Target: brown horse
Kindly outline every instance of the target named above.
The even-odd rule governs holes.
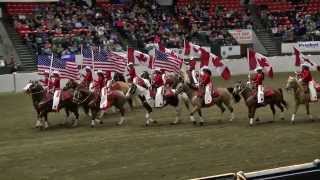
[[[310,102],[311,104],[310,98],[310,94],[306,92],[301,82],[295,77],[289,76],[288,81],[287,79],[286,90],[293,89],[295,104],[294,111],[291,118],[291,121],[294,125],[295,121],[295,117],[299,107],[302,104],[304,104],[306,108],[306,112],[309,117],[309,119],[313,121],[313,118],[311,114],[310,113]],[[318,92],[317,96],[320,97],[320,92]]]
[[[185,92],[189,98],[193,106],[193,108],[190,114],[190,119],[194,124],[198,124],[194,117],[194,113],[197,112],[200,117],[200,125],[202,126],[204,123],[204,118],[202,117],[202,113],[201,109],[204,108],[210,107],[216,104],[223,114],[225,111],[225,106],[227,107],[231,114],[230,121],[233,121],[234,117],[234,110],[232,104],[232,99],[234,99],[236,103],[237,102],[239,101],[239,97],[235,96],[234,97],[231,90],[231,92],[226,88],[216,88],[215,91],[220,95],[218,96],[213,98],[213,103],[206,105],[205,106],[203,97],[198,95],[199,88],[194,83],[190,77],[185,73],[183,75],[184,81],[180,83],[177,87],[177,89],[176,93],[180,93]]]
[[[264,107],[268,105],[270,106],[273,116],[273,122],[275,119],[275,112],[276,114],[275,106],[277,106],[281,111],[281,119],[284,119],[283,113],[285,108],[283,107],[288,108],[287,102],[284,99],[283,92],[281,88],[277,89],[267,88],[265,89],[269,92],[265,93],[264,104],[259,104],[257,103],[257,99],[253,89],[252,89],[250,84],[239,81],[234,86],[234,93],[236,94],[240,94],[243,98],[247,107],[248,107],[248,114],[249,122],[250,126],[252,126],[256,110],[258,108]]]
[[[99,95],[95,94],[94,92],[90,92],[89,90],[84,87],[80,86],[78,86],[75,90],[74,94],[73,99],[74,102],[80,105],[87,104],[89,108],[91,111],[91,127],[95,127],[95,122],[99,122],[101,125],[103,122],[97,119],[98,114],[100,110],[100,99]],[[122,125],[125,119],[124,118],[125,110],[124,106],[127,101],[127,99],[122,91],[118,90],[109,90],[107,98],[108,102],[110,103],[110,107],[114,106],[120,110],[121,116],[120,121],[116,124],[118,125]]]
[[[38,81],[30,81],[30,82],[26,87],[25,89],[26,93],[31,95],[33,103],[33,105],[37,113],[37,118],[36,127],[47,129],[49,127],[48,120],[48,114],[49,112],[53,112],[52,109],[52,104],[53,102],[52,95],[48,95],[45,90]],[[74,92],[68,91],[62,91],[61,95],[62,94],[66,94],[71,98],[65,99],[61,99],[59,106],[59,109],[65,109],[66,117],[64,124],[66,123],[68,119],[70,114],[69,112],[72,111],[76,118],[72,123],[72,127],[74,127],[78,125],[79,117],[78,108],[76,104],[72,102],[72,93]]]

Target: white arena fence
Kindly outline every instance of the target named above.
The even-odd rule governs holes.
[[[42,77],[38,75],[36,71],[32,73],[20,73],[0,75],[0,92],[21,92],[24,86],[31,80],[38,80]],[[300,69],[294,66],[294,56],[290,55],[291,56],[280,56],[270,57],[270,62],[273,66],[274,72],[294,72]],[[223,59],[224,63],[228,66],[233,76],[234,75],[243,75],[248,74],[248,64],[245,57],[241,59]],[[320,65],[320,55],[306,56],[314,62]],[[139,66],[135,68],[139,74],[140,73],[145,70],[148,70],[144,67],[139,67]],[[62,87],[66,82],[66,80],[62,80]],[[214,76],[218,75],[214,72]]]

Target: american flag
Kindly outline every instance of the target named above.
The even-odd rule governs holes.
[[[153,67],[156,68],[164,69],[165,71],[172,72],[179,72],[181,68],[182,62],[183,62],[182,59],[179,58],[169,53],[161,52],[160,50],[156,49],[155,52],[155,58]]]
[[[82,50],[83,58],[83,65],[93,67],[93,65],[95,69],[99,69],[103,71],[110,71],[115,72],[124,73],[127,65],[127,57],[120,53],[114,52],[107,50],[101,49],[103,50],[93,50],[93,56],[92,56],[92,52],[90,48],[86,48]],[[92,61],[92,57],[93,57],[94,61]]]
[[[42,73],[47,70],[50,71],[51,69],[51,72],[55,70],[60,72],[60,77],[62,78],[78,80],[79,78],[79,71],[77,66],[75,62],[75,56],[73,55],[67,55],[60,57],[62,58],[54,57],[50,56],[52,55],[39,55],[37,59],[38,59],[37,68],[38,66],[38,72],[41,73]],[[50,69],[51,64],[51,60],[53,58],[52,62],[52,66]]]

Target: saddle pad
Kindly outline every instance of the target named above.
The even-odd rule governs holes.
[[[315,82],[315,88],[317,92],[320,92],[320,83]]]
[[[264,93],[265,97],[273,96],[275,93],[273,89],[271,88],[265,88]]]
[[[173,91],[171,90],[173,89],[167,89],[165,92],[164,96],[169,97],[170,96],[174,96],[175,95]]]
[[[214,88],[213,89],[212,98],[215,98],[220,96],[220,92],[219,94],[218,89]]]
[[[72,99],[73,95],[69,92],[67,91],[63,91],[61,95],[61,100],[65,101],[66,100]]]

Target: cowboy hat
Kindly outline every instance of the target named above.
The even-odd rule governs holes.
[[[310,68],[310,64],[309,64],[305,62],[304,63],[300,65],[303,67],[305,67]]]
[[[53,73],[55,75],[60,75],[60,72],[56,70],[54,70]]]
[[[256,72],[262,70],[263,70],[263,68],[259,66],[255,69]]]
[[[86,66],[85,69],[91,70],[91,67],[90,66]]]
[[[96,74],[103,74],[103,71],[100,69],[96,71]]]

